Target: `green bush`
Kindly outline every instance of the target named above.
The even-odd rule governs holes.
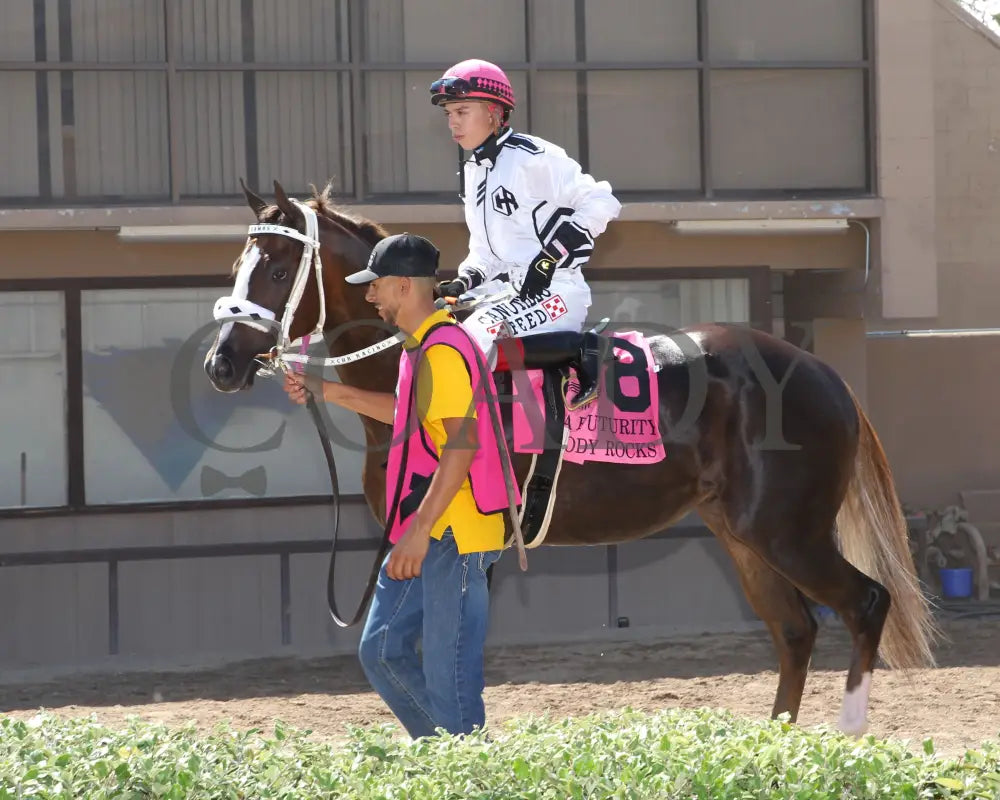
[[[470,737],[440,737],[413,742],[395,735],[390,725],[370,730],[352,728],[347,742],[336,747],[278,724],[271,736],[220,728],[211,736],[132,720],[123,731],[112,731],[89,719],[66,720],[43,713],[29,721],[0,718],[0,798],[211,798],[323,798],[437,800],[480,798],[801,798],[1000,798],[1000,742],[953,760],[936,756],[931,741],[924,742],[923,753],[913,754],[901,743],[849,739],[829,730],[811,731],[779,721],[748,721],[724,712],[672,710],[646,715],[628,710],[563,721],[536,719],[516,721]]]

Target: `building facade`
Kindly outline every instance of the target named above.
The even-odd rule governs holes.
[[[329,478],[310,418],[288,404],[277,382],[262,381],[238,397],[216,395],[205,380],[200,363],[214,333],[211,312],[253,220],[239,190],[240,177],[267,197],[274,179],[299,198],[326,184],[351,213],[434,239],[446,268],[463,259],[467,245],[457,177],[461,156],[426,88],[449,64],[475,55],[505,66],[518,99],[513,126],[557,142],[598,178],[609,180],[624,205],[589,264],[595,319],[609,315],[616,326],[654,329],[716,319],[772,330],[831,361],[886,427],[890,457],[908,461],[912,429],[899,425],[900,387],[919,376],[892,377],[887,365],[924,360],[907,338],[872,338],[871,331],[996,325],[990,217],[998,194],[992,152],[998,101],[988,79],[1000,70],[996,43],[949,0],[535,0],[499,3],[482,0],[165,0],[9,1],[0,38],[0,94],[9,108],[0,189],[0,363],[5,446],[0,461],[0,554],[4,665],[79,665],[131,658],[155,661],[352,648],[356,632],[331,625],[325,608]],[[748,625],[754,620],[722,551],[695,521],[660,538],[620,548],[536,552],[529,574],[498,570],[495,640],[603,635],[616,626],[662,631]],[[359,595],[378,533],[360,498],[361,428],[355,416],[330,408],[349,548],[339,565],[338,600],[346,605]],[[923,487],[933,478],[903,466],[901,484]],[[651,590],[662,598],[662,612],[648,611]],[[989,465],[969,478],[988,479]]]

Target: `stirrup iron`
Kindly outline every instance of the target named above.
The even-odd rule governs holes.
[[[561,391],[567,413],[579,410],[596,400],[599,394],[599,379],[595,381],[593,388],[589,391],[588,395],[584,396],[582,400],[578,397],[574,402],[570,399],[568,390],[569,382],[569,376],[563,375],[561,385]]]

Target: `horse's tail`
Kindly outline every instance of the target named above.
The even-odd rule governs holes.
[[[880,644],[880,655],[890,668],[934,667],[933,642],[938,633],[926,598],[922,592],[909,547],[907,526],[896,492],[892,473],[878,436],[855,396],[851,393],[859,421],[859,439],[855,467],[846,495],[837,517],[837,530],[842,553],[855,567],[883,585],[891,594],[891,602]]]

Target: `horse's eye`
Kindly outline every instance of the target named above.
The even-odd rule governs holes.
[[[288,275],[287,270],[278,270],[273,273],[272,278],[275,282],[280,282],[286,279]]]

